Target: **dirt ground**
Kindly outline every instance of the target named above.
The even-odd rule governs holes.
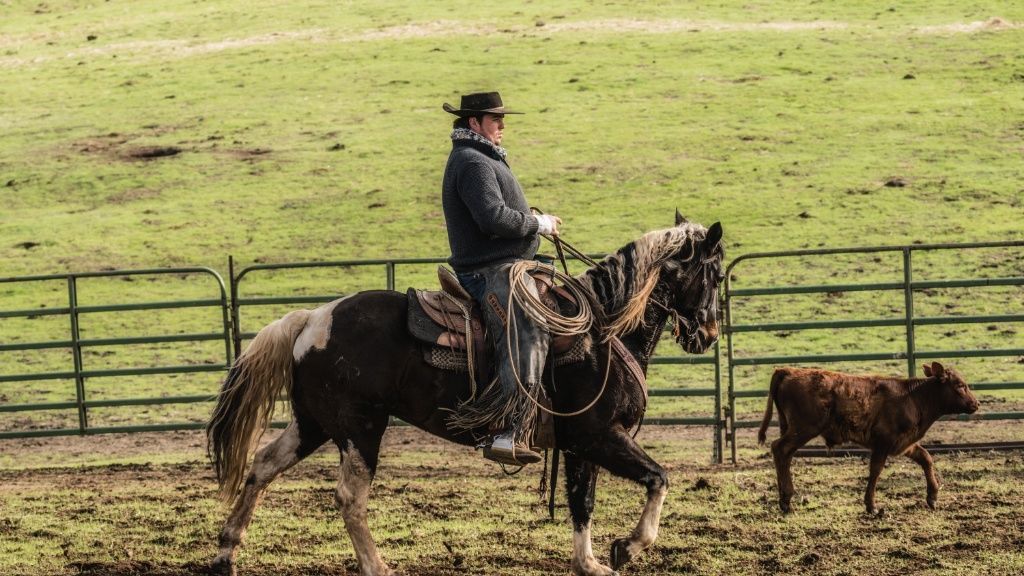
[[[1024,452],[945,453],[935,456],[943,484],[938,510],[925,508],[921,471],[907,459],[891,461],[879,485],[880,516],[865,515],[860,501],[867,469],[863,458],[804,459],[795,465],[796,513],[784,517],[777,511],[773,469],[764,449],[756,447],[751,430],[740,437],[739,464],[712,465],[709,428],[649,426],[639,436],[644,448],[669,471],[671,486],[657,543],[620,574],[977,574],[985,576],[1019,574],[1024,566],[1021,505],[1024,500]],[[0,574],[31,576],[56,574],[105,576],[205,574],[226,512],[215,500],[216,482],[206,462],[202,432],[177,432],[0,441]],[[387,433],[370,503],[370,523],[385,559],[406,576],[486,574],[568,574],[572,534],[562,489],[558,493],[555,520],[549,522],[545,498],[539,493],[540,467],[509,478],[467,448],[451,445],[409,427],[394,427]],[[337,473],[337,453],[330,447],[287,472],[272,485],[258,511],[239,555],[240,574],[253,576],[359,573],[332,499]],[[644,492],[633,484],[604,475],[599,484],[594,525],[594,555],[606,561],[610,540],[630,533],[642,507]],[[1020,438],[1024,429],[1015,423],[942,423],[933,438],[950,444],[963,437]]]

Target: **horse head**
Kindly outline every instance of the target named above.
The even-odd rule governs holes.
[[[717,341],[719,335],[718,312],[719,287],[724,277],[722,236],[723,230],[720,223],[716,222],[705,230],[702,239],[699,232],[695,235],[694,240],[664,262],[661,273],[661,280],[666,282],[669,296],[667,306],[676,319],[675,339],[687,353],[702,354]],[[676,211],[676,226],[691,225]]]

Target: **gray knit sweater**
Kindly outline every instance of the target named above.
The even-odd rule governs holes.
[[[531,213],[521,187],[505,161],[487,145],[467,140],[455,140],[445,170],[442,189],[442,201],[451,252],[448,262],[458,272],[465,272],[482,267],[534,257],[539,246],[538,223]]]

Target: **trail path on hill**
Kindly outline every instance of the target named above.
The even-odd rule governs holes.
[[[60,55],[26,58],[15,55],[0,58],[0,67],[13,68],[60,59],[80,59],[99,56],[184,58],[213,53],[293,42],[336,43],[410,39],[505,35],[536,36],[569,33],[628,34],[727,33],[736,34],[765,32],[784,33],[816,31],[857,30],[873,31],[881,28],[860,23],[854,24],[829,20],[762,22],[735,22],[673,19],[655,20],[627,19],[604,19],[575,21],[537,22],[532,26],[521,25],[508,27],[474,24],[453,20],[442,20],[384,27],[353,33],[341,33],[322,28],[313,28],[269,33],[239,38],[226,38],[214,41],[198,41],[194,39],[173,39],[143,40],[94,45],[72,50]],[[993,17],[986,20],[926,26],[908,26],[896,29],[898,33],[928,35],[989,33],[1023,28],[1024,24]],[[32,33],[28,34],[0,34],[0,49],[14,50],[22,46],[54,42],[62,38],[59,34]]]

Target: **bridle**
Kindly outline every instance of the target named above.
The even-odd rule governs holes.
[[[705,269],[711,262],[714,256],[702,260],[693,274],[689,276],[687,285],[682,289],[684,293],[691,290],[694,283],[702,282],[700,301],[697,306],[687,310],[694,312],[694,320],[698,326],[705,323],[708,314],[716,312],[717,305],[713,299],[717,292],[717,282],[713,288],[709,288]],[[652,299],[651,301],[657,306],[668,313],[675,321],[673,336],[678,340],[681,335],[683,326],[690,329],[690,323],[688,319],[674,308],[666,306]]]
[[[599,263],[558,236],[551,236],[545,235],[544,237],[548,239],[554,244],[557,256],[565,274],[569,275],[565,254],[567,252],[574,257],[591,267],[596,267]],[[672,319],[673,324],[673,336],[677,341],[681,337],[683,324],[687,323],[680,313],[674,307],[665,305],[656,299],[652,298],[647,301],[665,313],[667,317]],[[690,278],[691,283],[697,280],[697,275],[695,272]],[[532,209],[539,213],[543,213],[535,208]]]

